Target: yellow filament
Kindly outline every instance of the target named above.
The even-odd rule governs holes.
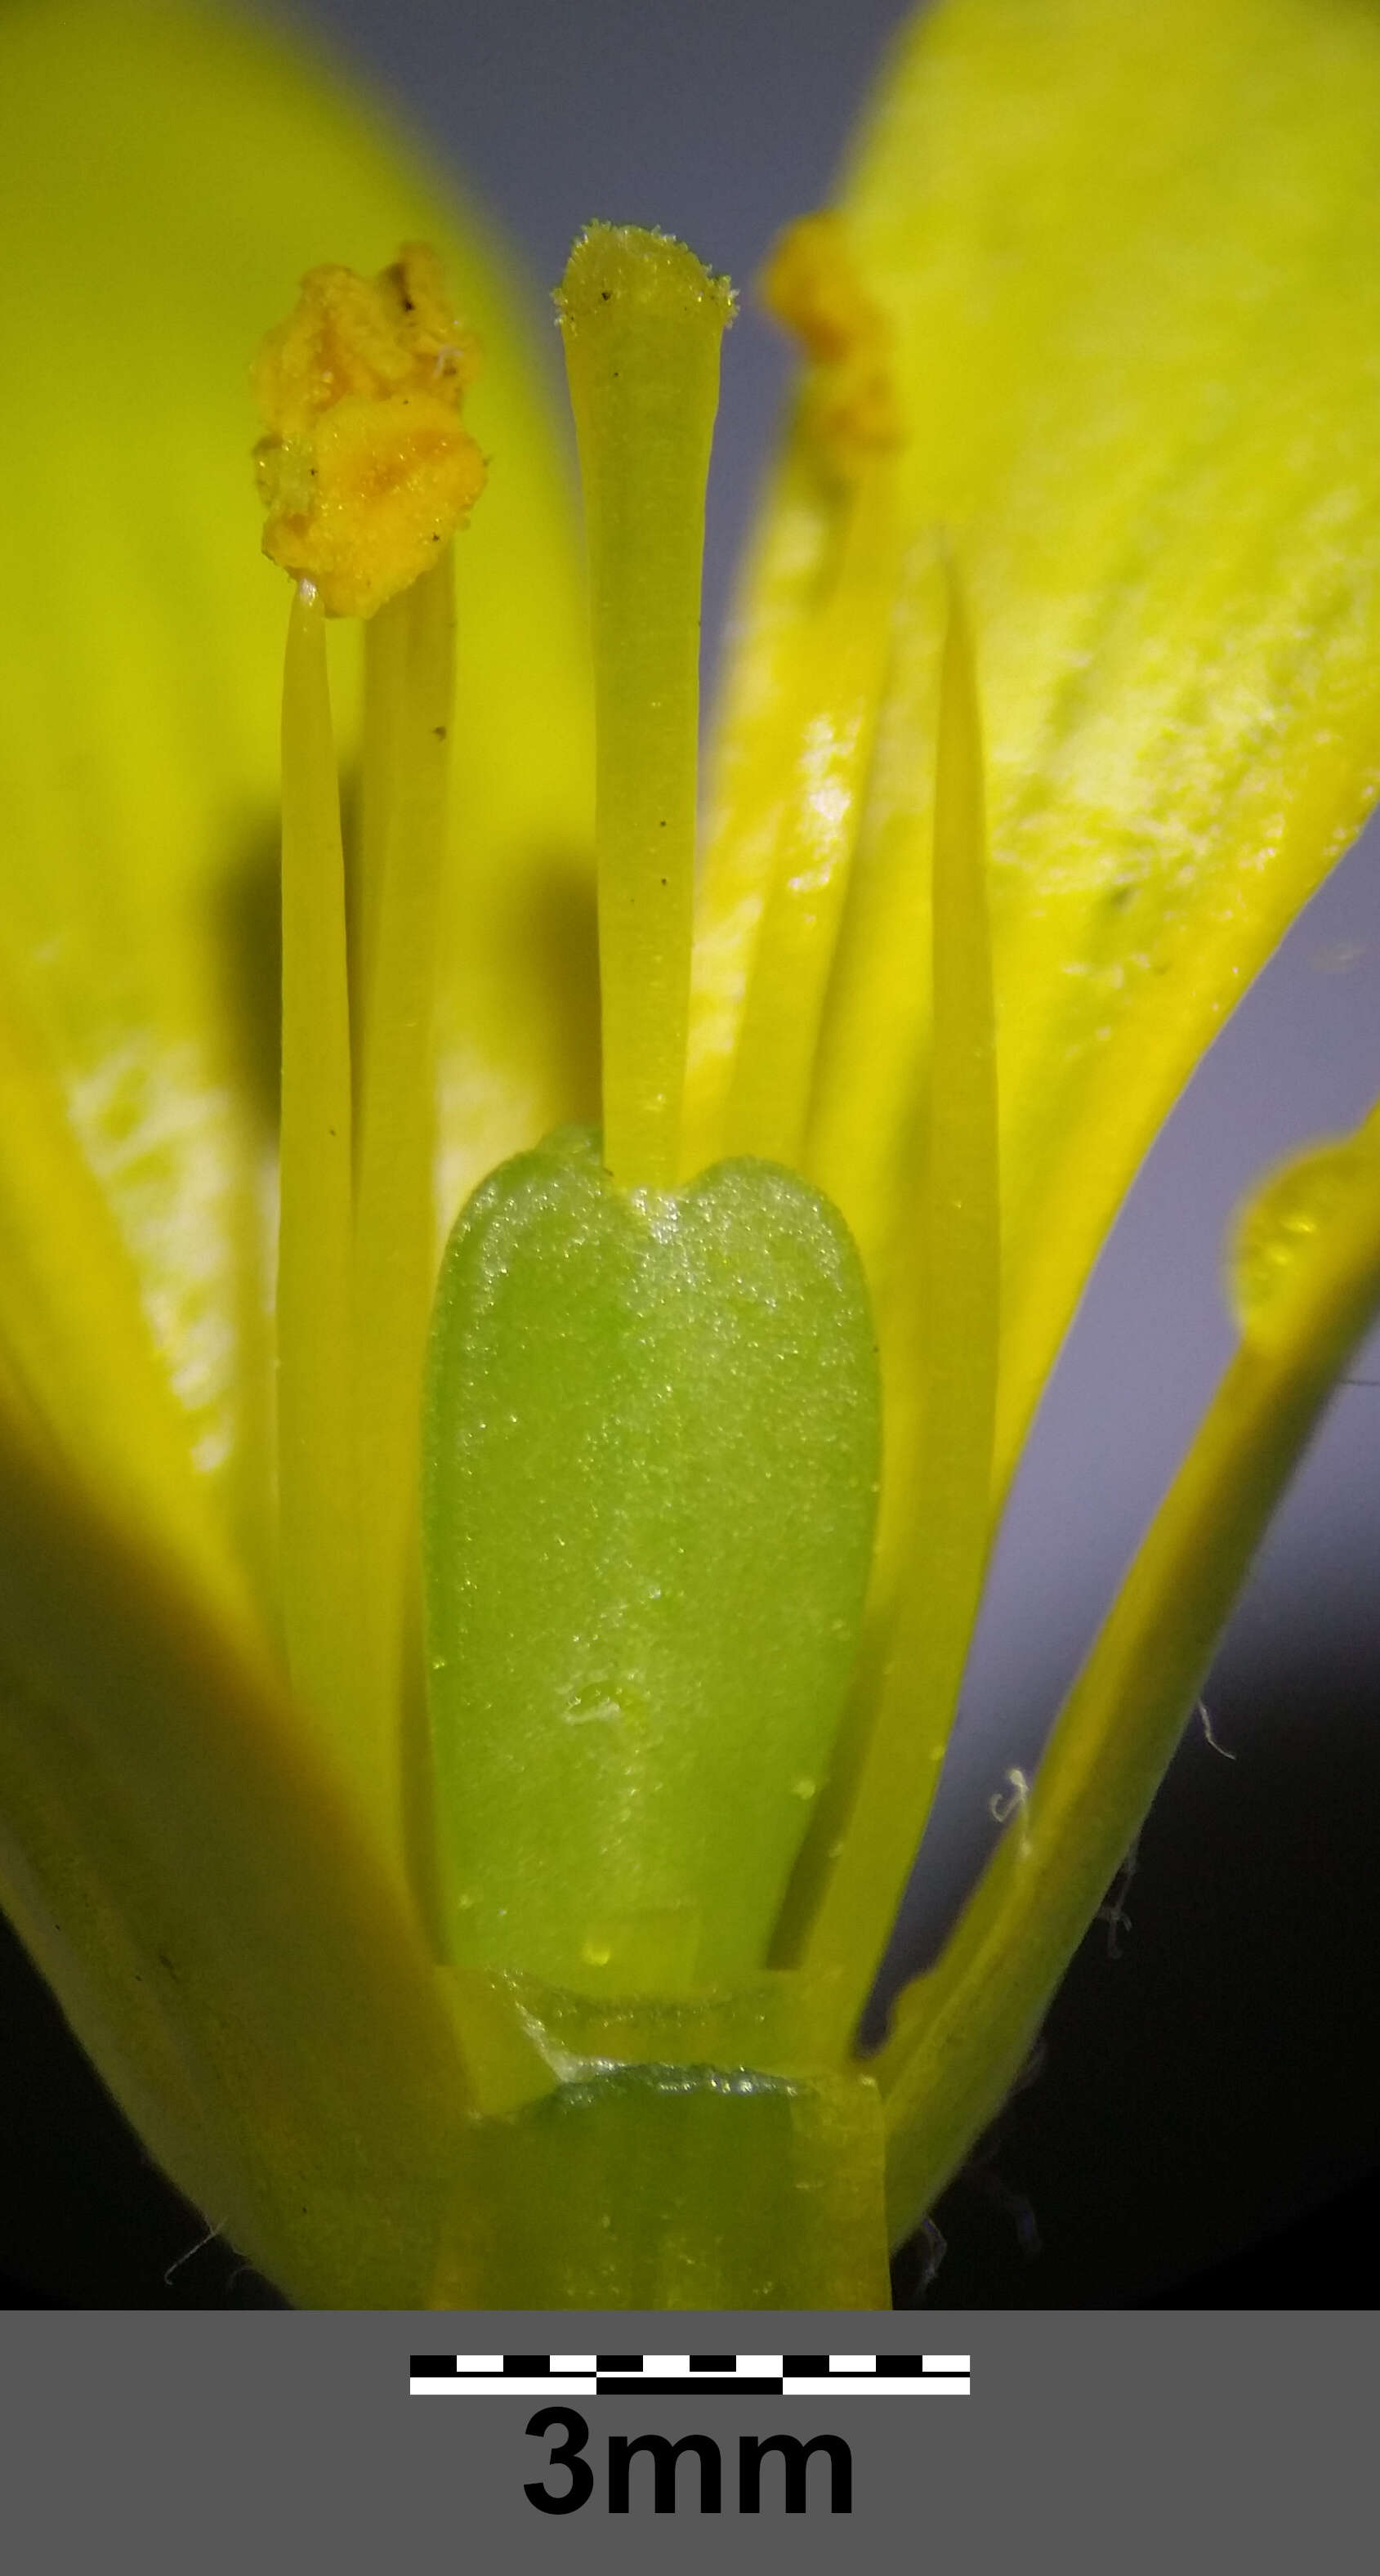
[[[354,1372],[362,1561],[379,1684],[389,1708],[400,1709],[404,1660],[412,1641],[422,1362],[435,1274],[435,1014],[438,908],[445,839],[448,744],[454,697],[454,585],[451,549],[439,564],[378,614],[367,631],[361,899],[359,909],[356,1188],[353,1288]],[[391,1776],[401,1797],[401,1767],[395,1742]]]
[[[344,868],[322,605],[306,586],[293,597],[285,662],[282,722],[282,1057],[277,1345],[278,1469],[281,1577],[290,1672],[306,1704],[331,1721],[333,1735],[372,1798],[380,1749],[367,1730],[352,1401],[351,1266],[353,1218],[351,1069]]]
[[[858,832],[889,648],[897,555],[892,477],[886,467],[875,467],[849,496],[833,590],[815,622],[802,664],[799,696],[787,740],[791,765],[777,813],[773,881],[766,899],[717,1151],[800,1162],[820,1028]]]
[[[780,842],[781,817],[798,756],[804,641],[821,592],[827,592],[836,546],[838,503],[821,511],[817,470],[797,439],[787,456],[767,525],[766,555],[749,585],[748,600],[770,591],[772,603],[743,628],[727,693],[741,708],[735,725],[716,731],[718,765],[711,781],[702,869],[696,902],[681,1158],[682,1174],[691,1175],[716,1157],[749,975]]]
[[[730,735],[731,766],[718,782],[696,922],[682,1165],[687,1174],[726,1150],[801,1160],[819,1037],[871,762],[875,719],[886,675],[898,565],[892,456],[902,437],[888,326],[864,291],[838,216],[807,216],[782,236],[761,283],[770,310],[801,339],[808,362],[793,441],[773,514],[772,560],[759,566],[752,593],[773,603],[743,640],[735,688],[747,710]]]
[[[671,1187],[677,1175],[689,994],[696,812],[699,614],[705,484],[717,397],[720,339],[732,310],[732,293],[683,246],[653,233],[595,224],[576,243],[558,299],[586,501],[597,720],[596,823],[603,1034],[604,1160],[623,1186]]]
[[[933,822],[933,1049],[925,1128],[925,1183],[918,1214],[918,1308],[923,1319],[918,1422],[888,1475],[894,1505],[880,1543],[879,1619],[857,1703],[869,1716],[865,1739],[845,1743],[817,1830],[825,1849],[836,1843],[846,1814],[844,1845],[815,1906],[806,1951],[810,1964],[842,1965],[841,2032],[856,2019],[870,1990],[936,1787],[981,1586],[989,1528],[998,1320],[997,1107],[981,736],[972,651],[957,581],[950,575],[947,631],[941,673]]]
[[[885,1298],[898,1253],[897,1213],[913,1196],[917,1105],[923,1097],[930,1037],[933,772],[915,749],[936,739],[938,688],[947,618],[945,582],[930,550],[906,565],[897,601],[893,658],[879,720],[871,780],[821,1032],[806,1158],[808,1176],[845,1215],[876,1297]]]
[[[304,1703],[316,1709],[380,1841],[404,1870],[412,1832],[404,1741],[417,1637],[414,1597],[422,1361],[435,1271],[435,993],[448,748],[454,693],[453,537],[484,480],[483,463],[457,416],[478,352],[453,312],[436,254],[414,243],[372,281],[339,266],[310,271],[293,314],[264,338],[253,377],[268,433],[256,453],[268,553],[300,579],[288,635],[283,704],[283,1055],[278,1322],[281,1563],[289,1669]],[[355,866],[344,867],[323,616],[367,616],[361,837]]]

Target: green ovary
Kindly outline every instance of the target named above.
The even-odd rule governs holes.
[[[594,1992],[674,1992],[731,1981],[760,1966],[833,1744],[854,1659],[869,1565],[879,1466],[879,1402],[874,1341],[861,1269],[845,1226],[831,1205],[788,1170],[748,1160],[719,1164],[676,1193],[617,1189],[600,1166],[596,1139],[572,1131],[505,1165],[480,1188],[451,1236],[433,1318],[425,1417],[424,1536],[428,1668],[445,1898],[452,1958]]]

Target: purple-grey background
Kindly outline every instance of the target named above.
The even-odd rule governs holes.
[[[1118,1959],[1095,1932],[1051,2017],[1041,2073],[1007,2114],[992,2149],[941,2211],[951,2250],[929,2296],[936,2304],[1112,2304],[1154,2296],[1353,2181],[1380,2156],[1368,2071],[1380,1998],[1380,1950],[1366,1892],[1380,1820],[1380,1385],[1344,1388],[1263,1554],[1206,1694],[1220,1753],[1192,1730],[1144,1836]],[[1218,1263],[1229,1212],[1256,1173],[1300,1142],[1351,1124],[1380,1086],[1380,837],[1373,831],[1334,875],[1214,1049],[1148,1163],[1094,1281],[1040,1418],[1002,1541],[938,1808],[895,1950],[897,1970],[923,1962],[992,1834],[987,1802],[1012,1764],[1032,1767],[1045,1726],[1230,1350]],[[781,223],[820,199],[888,37],[908,12],[892,0],[398,0],[282,0],[269,14],[330,40],[383,91],[497,220],[543,289],[559,275],[572,234],[592,215],[662,225],[745,285]],[[163,2282],[148,2248],[189,2246],[125,2140],[109,2144],[93,2222],[75,2145],[70,2203],[32,2258],[7,2244],[0,2257],[68,2298],[127,2304],[252,2298],[214,2247]],[[706,658],[728,608],[731,566],[750,515],[785,380],[782,350],[749,305],[728,346],[711,489],[706,589]],[[71,2097],[73,2133],[98,2114],[75,2063],[51,2080]],[[1278,2256],[1265,2263],[1261,2296],[1290,2303],[1289,2276]],[[122,2189],[148,2200],[114,2254]],[[1323,2305],[1349,2299],[1344,2273],[1312,2289]],[[33,2139],[51,2139],[51,2100],[33,2104]],[[1355,1369],[1380,1381],[1380,1341]]]

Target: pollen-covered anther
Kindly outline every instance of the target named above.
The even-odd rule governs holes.
[[[849,481],[856,478],[872,459],[904,444],[905,426],[895,380],[890,323],[864,287],[840,217],[824,211],[799,218],[780,235],[760,279],[760,292],[769,312],[800,339],[811,365],[804,396],[805,420],[829,468]]]
[[[254,452],[265,516],[264,551],[291,576],[313,582],[329,614],[368,616],[418,578],[465,520],[485,481],[485,462],[459,418],[462,396],[477,367],[477,344],[452,313],[439,260],[427,246],[412,244],[372,281],[334,264],[307,272],[294,312],[265,336],[253,369],[253,388],[268,432]]]

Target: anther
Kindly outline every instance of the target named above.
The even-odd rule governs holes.
[[[778,239],[760,280],[761,298],[775,318],[799,337],[810,364],[803,397],[804,419],[828,468],[842,480],[853,482],[876,457],[893,451],[904,443],[904,422],[894,378],[890,322],[862,284],[840,217],[820,211],[792,223]]]
[[[466,519],[485,481],[484,459],[458,419],[462,396],[477,367],[477,345],[452,313],[439,260],[427,246],[411,244],[372,281],[336,264],[308,271],[293,313],[266,335],[253,369],[253,387],[268,432],[254,453],[265,514],[264,551],[295,578],[313,580],[328,614],[368,616],[415,581]]]

